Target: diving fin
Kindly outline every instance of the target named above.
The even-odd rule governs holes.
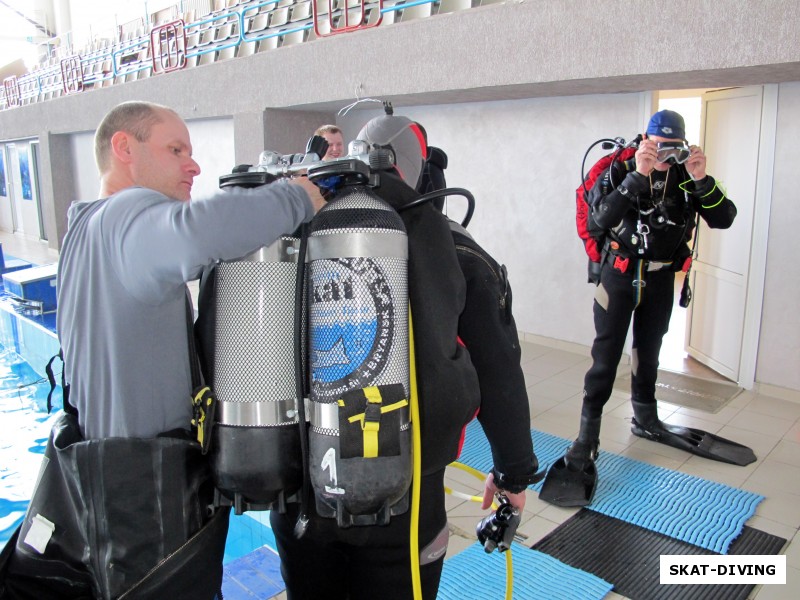
[[[539,494],[540,499],[557,506],[568,507],[580,507],[589,505],[593,499],[598,478],[594,460],[597,452],[596,447],[582,458],[576,458],[574,450],[580,442],[575,442],[566,455],[560,458],[552,464],[548,471]]]
[[[632,420],[632,433],[637,436],[690,452],[695,455],[730,464],[745,466],[757,460],[753,450],[745,446],[702,430],[667,424],[656,420],[644,426],[637,421],[635,416]]]

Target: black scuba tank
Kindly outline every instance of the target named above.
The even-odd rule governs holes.
[[[303,477],[295,367],[294,329],[297,306],[295,288],[298,268],[299,238],[285,235],[271,245],[239,260],[218,262],[211,273],[210,316],[211,343],[206,343],[210,371],[209,378],[217,398],[216,422],[212,431],[210,457],[215,485],[228,503],[232,503],[238,515],[247,510],[285,510],[288,502],[298,502]],[[221,177],[221,187],[232,185],[251,187],[269,182],[264,173],[236,173]]]
[[[216,487],[234,503],[236,513],[254,509],[283,509],[302,485],[302,468],[295,383],[293,337],[294,293],[298,239],[285,236],[272,245],[238,261],[219,263],[215,269],[215,315],[213,383],[218,402],[216,423],[212,433],[211,454],[212,468]]]
[[[365,185],[348,186],[313,219],[308,240],[308,302],[310,388],[309,393],[309,470],[319,516],[337,519],[339,526],[384,524],[408,509],[409,489],[412,475],[409,391],[408,301],[407,280],[407,237],[402,220],[396,212]]]

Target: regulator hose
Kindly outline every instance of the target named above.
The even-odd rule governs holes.
[[[307,341],[304,337],[303,324],[303,316],[306,268],[305,261],[309,232],[309,226],[306,222],[301,227],[300,243],[297,258],[297,272],[295,284],[294,341],[295,359],[294,363],[299,431],[302,462],[302,472],[301,505],[294,531],[295,536],[298,540],[304,535],[308,527],[311,498],[311,489],[309,465],[309,449],[308,430],[306,425],[304,360],[303,350],[307,347]]]
[[[644,137],[640,134],[630,142],[626,144],[624,138],[602,138],[592,143],[586,151],[583,158],[581,166],[581,179],[584,192],[584,198],[588,198],[588,192],[586,185],[585,165],[588,155],[595,146],[602,143],[604,149],[609,149],[614,148],[616,149],[612,158],[611,164],[613,165],[619,155],[625,148],[632,147],[637,147]],[[613,170],[609,170],[609,182],[613,190],[616,188],[612,178]]]
[[[468,207],[467,212],[461,224],[462,227],[466,228],[473,216],[475,205],[475,200],[473,195],[467,190],[463,188],[446,188],[433,191],[420,196],[416,199],[408,204],[398,209],[398,213],[433,200],[451,195],[457,195],[465,197],[468,202]]]
[[[414,600],[422,600],[419,547],[419,527],[421,476],[421,428],[418,393],[416,376],[415,353],[411,308],[409,307],[408,329],[409,333],[409,360],[410,412],[412,436],[412,479],[411,502],[410,535],[410,559],[413,596]]]
[[[601,138],[590,145],[584,155],[581,165],[581,180],[584,192],[584,198],[588,198],[588,190],[586,187],[586,181],[585,168],[586,160],[589,154],[594,147],[601,143],[608,144],[613,144],[613,146],[617,148],[612,164],[624,146],[624,141],[621,145],[618,140],[607,138]]]
[[[506,564],[506,583],[505,600],[513,600],[513,561],[511,547],[505,552]],[[487,475],[467,465],[458,462],[452,462],[449,466],[462,470],[470,474],[485,482]],[[483,498],[479,496],[462,493],[445,486],[445,492],[458,498],[475,502],[482,503]],[[491,508],[497,511],[498,505],[493,502]]]

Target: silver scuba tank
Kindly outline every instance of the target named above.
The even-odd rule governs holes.
[[[237,261],[219,263],[214,270],[214,310],[213,383],[218,402],[211,446],[211,464],[216,486],[234,505],[237,515],[244,510],[285,509],[287,502],[294,501],[302,485],[302,460],[299,433],[294,361],[294,325],[298,238],[285,236],[272,245]]]
[[[308,409],[310,478],[315,494],[318,515],[336,519],[339,526],[386,524],[392,515],[407,511],[412,472],[409,392],[408,300],[407,283],[407,237],[402,220],[392,208],[363,184],[348,187],[313,218],[308,243],[308,307],[310,388]]]

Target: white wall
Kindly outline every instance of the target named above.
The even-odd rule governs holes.
[[[599,138],[621,136],[630,140],[642,129],[645,113],[642,94],[614,94],[431,106],[396,109],[395,113],[420,122],[427,130],[430,145],[441,147],[449,156],[449,166],[445,173],[448,186],[467,188],[476,197],[476,211],[468,230],[500,262],[506,264],[514,293],[514,314],[519,330],[532,334],[590,346],[593,337],[592,308],[593,288],[586,281],[587,258],[576,232],[575,217],[575,190],[581,182],[581,160],[589,145]],[[363,123],[380,112],[354,111],[340,122],[348,140],[355,136]],[[587,161],[587,170],[603,153],[597,147]],[[452,217],[459,221],[464,211],[453,203]]]
[[[70,150],[72,158],[72,168],[75,188],[74,201],[85,201],[97,199],[99,195],[99,176],[94,157],[94,131],[77,133],[70,135]]]
[[[201,168],[201,173],[195,180],[192,192],[193,198],[198,198],[212,194],[219,190],[219,177],[224,174],[230,173],[235,165],[234,138],[233,118],[220,118],[189,121],[187,125],[190,133],[193,149],[193,157]]]
[[[192,142],[195,159],[201,167],[201,175],[194,180],[193,197],[201,197],[218,191],[219,176],[230,172],[235,165],[234,158],[234,146],[233,119],[206,119],[187,122]],[[94,132],[83,132],[70,135],[70,145],[73,161],[73,171],[75,179],[75,199],[84,200],[97,199],[99,191],[99,177],[94,159]]]
[[[798,144],[800,137],[800,83],[780,84],[772,200],[761,329],[756,375],[757,381],[796,390],[800,389],[800,322],[797,308],[800,295],[800,203],[797,184]]]

